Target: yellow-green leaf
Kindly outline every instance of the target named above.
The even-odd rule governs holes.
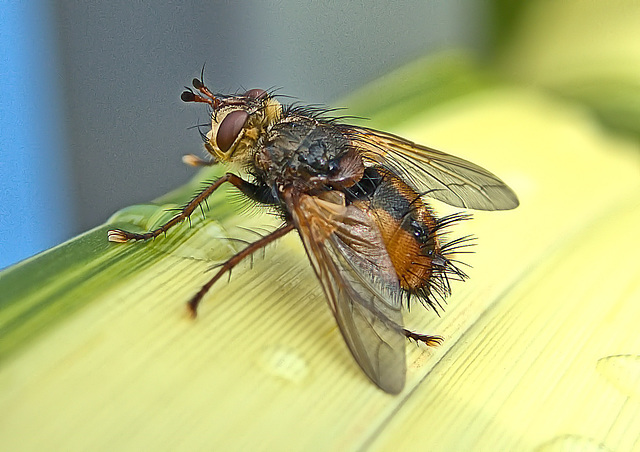
[[[604,133],[593,119],[581,110],[531,90],[495,87],[481,90],[399,121],[390,131],[471,160],[500,175],[519,194],[521,205],[514,211],[477,213],[457,228],[458,234],[473,233],[479,238],[475,254],[460,257],[471,265],[469,282],[456,284],[442,318],[416,304],[404,318],[408,328],[446,337],[438,349],[407,344],[408,382],[399,396],[388,395],[371,384],[354,362],[341,337],[297,237],[293,233],[236,269],[229,282],[220,280],[206,297],[196,321],[188,317],[184,304],[211,275],[210,267],[244,245],[228,238],[250,239],[257,235],[244,229],[273,228],[278,220],[267,215],[243,214],[243,206],[229,201],[231,192],[212,195],[207,220],[199,219],[149,243],[108,244],[105,232],[111,227],[148,227],[162,219],[163,210],[186,201],[197,183],[167,197],[156,206],[138,206],[116,214],[111,225],[105,225],[0,274],[0,353],[0,450],[130,451],[151,450],[555,450],[559,447],[634,449],[640,436],[638,391],[633,390],[639,360],[640,276],[639,266],[640,180],[637,144]],[[434,208],[441,214],[451,209],[434,202]]]

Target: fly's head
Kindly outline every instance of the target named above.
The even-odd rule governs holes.
[[[282,105],[262,89],[253,89],[238,95],[226,95],[214,94],[204,85],[202,81],[196,78],[193,82],[193,86],[200,94],[189,89],[183,92],[181,97],[184,102],[198,102],[210,104],[211,110],[211,130],[206,134],[202,135],[206,150],[212,155],[216,162],[231,162],[246,163],[251,156],[252,152],[260,138],[265,135],[269,127],[281,118],[282,112]]]

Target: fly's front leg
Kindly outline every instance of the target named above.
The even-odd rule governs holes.
[[[214,182],[192,199],[183,209],[180,213],[176,215],[167,222],[158,228],[142,234],[129,232],[118,229],[108,230],[108,241],[122,243],[131,240],[146,240],[154,238],[163,233],[164,233],[177,224],[188,218],[201,203],[225,182],[229,182],[238,188],[244,193],[253,193],[257,190],[256,186],[231,173],[228,173],[223,176]]]
[[[187,154],[182,157],[183,163],[190,166],[197,167],[201,167],[212,166],[218,163],[216,160],[205,160],[193,154]]]
[[[218,271],[192,298],[188,303],[189,310],[192,316],[196,316],[198,305],[204,296],[218,279],[224,274],[232,269],[241,261],[256,251],[264,247],[268,244],[285,235],[295,228],[293,223],[288,223],[278,229],[256,241],[252,243],[229,259],[223,264]]]

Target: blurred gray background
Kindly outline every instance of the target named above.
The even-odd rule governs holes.
[[[481,52],[487,40],[483,0],[462,0],[322,2],[253,0],[249,1],[130,2],[33,1],[21,9],[12,5],[3,13],[2,28],[8,20],[23,20],[26,28],[15,37],[3,31],[3,59],[11,66],[11,52],[26,46],[26,55],[34,55],[34,60],[4,71],[3,84],[18,108],[25,101],[36,106],[34,119],[4,109],[2,161],[7,172],[17,152],[23,160],[25,181],[10,181],[3,175],[2,205],[20,200],[21,193],[11,194],[21,184],[34,192],[13,208],[17,215],[3,215],[0,226],[5,237],[13,231],[24,231],[25,219],[43,230],[24,232],[44,238],[28,247],[0,243],[0,268],[104,222],[113,212],[128,205],[149,201],[186,182],[195,172],[181,163],[183,153],[201,154],[202,145],[197,130],[188,127],[207,120],[205,107],[180,102],[180,93],[206,62],[205,81],[218,93],[253,87],[275,88],[306,103],[338,104],[339,98],[412,59],[441,50],[461,47]],[[14,130],[24,131],[25,137],[12,145]],[[40,168],[30,169],[29,160],[40,160]],[[9,17],[12,8],[17,19]]]

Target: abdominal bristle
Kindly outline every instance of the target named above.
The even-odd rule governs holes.
[[[414,291],[407,292],[408,298],[414,297],[418,299],[422,305],[435,311],[439,316],[446,302],[446,298],[451,295],[451,281],[465,281],[469,276],[459,267],[469,265],[456,259],[456,255],[472,253],[469,248],[475,245],[475,236],[467,235],[444,242],[441,240],[449,234],[449,228],[461,221],[471,219],[471,215],[466,213],[458,212],[436,220],[436,226],[432,232],[437,232],[437,237],[441,242],[438,253],[431,260],[431,275],[422,287]]]

